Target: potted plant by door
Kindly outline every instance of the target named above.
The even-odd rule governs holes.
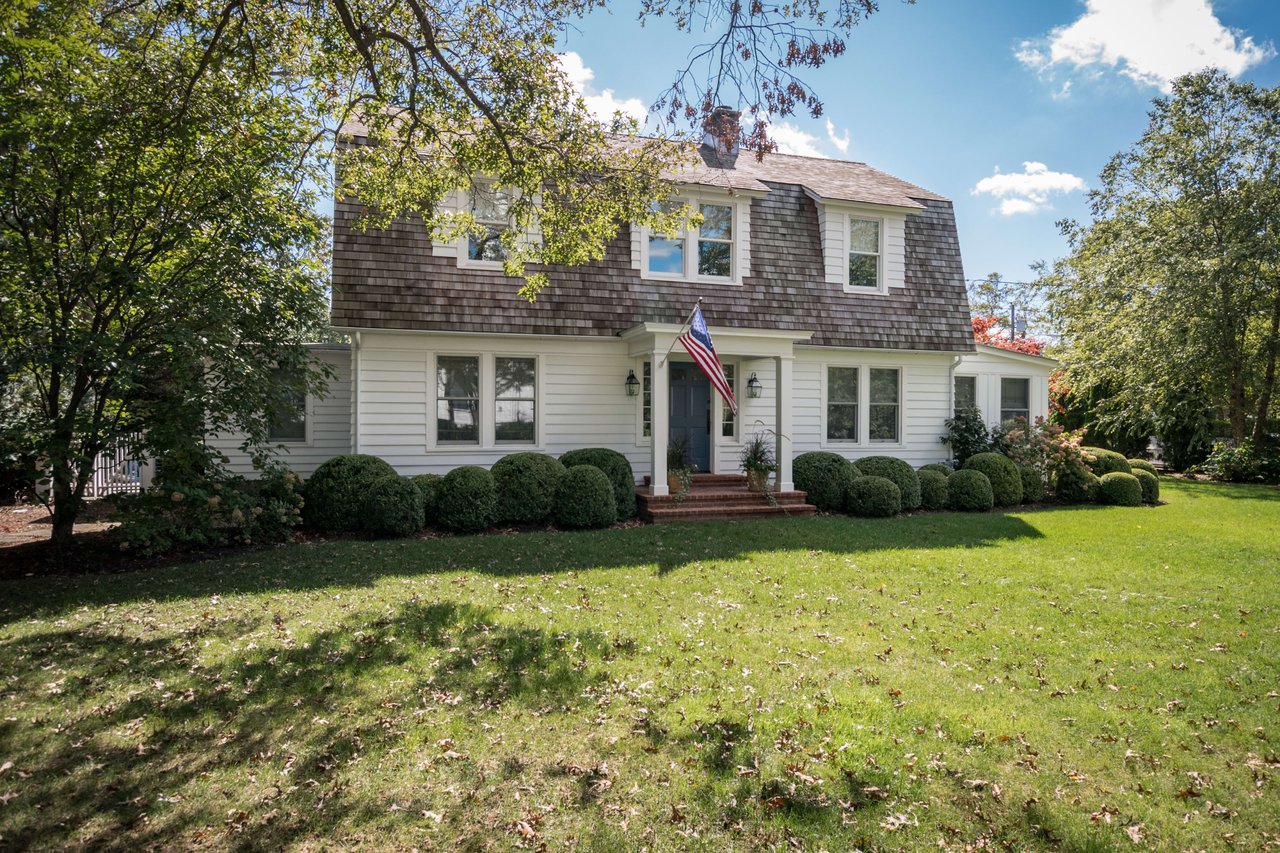
[[[769,475],[776,470],[776,462],[773,448],[764,435],[757,433],[745,444],[740,457],[741,467],[747,477],[749,490],[753,492],[765,492]]]
[[[667,451],[667,481],[669,493],[679,502],[688,494],[691,485],[694,468],[690,461],[690,453],[687,439],[679,439],[670,441]]]

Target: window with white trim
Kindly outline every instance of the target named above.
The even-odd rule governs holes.
[[[850,215],[849,223],[848,285],[850,289],[861,290],[879,290],[881,286],[882,222],[878,220],[861,218]]]
[[[643,277],[730,283],[736,283],[742,273],[738,268],[737,252],[739,236],[737,226],[738,202],[701,201],[689,202],[701,214],[701,225],[668,235],[643,229],[641,268]],[[686,202],[678,200],[670,203],[670,210]]]
[[[652,437],[652,366],[650,361],[644,361],[642,367],[642,436],[647,437]]]
[[[827,371],[826,434],[827,441],[852,442],[858,441],[859,367],[849,367],[829,366]]]
[[[895,368],[871,368],[869,386],[869,439],[873,442],[898,442],[900,435],[900,371]]]
[[[306,393],[300,390],[291,393],[268,413],[268,441],[284,443],[302,443],[307,441],[307,426]],[[272,373],[276,382],[281,383],[297,379],[287,373],[284,368],[273,368]]]
[[[488,184],[477,184],[469,196],[471,214],[483,231],[470,234],[467,239],[467,260],[500,263],[506,259],[505,250],[501,241],[501,235],[510,225],[508,213],[509,199],[507,193]]]
[[[441,355],[436,358],[437,388],[437,419],[436,440],[438,444],[479,444],[480,360],[478,356],[449,356]]]
[[[721,437],[736,438],[737,421],[735,413],[726,405],[722,405],[723,415],[721,425]],[[734,398],[737,399],[736,373],[736,364],[732,362],[727,362],[722,364],[724,375]]]
[[[1001,408],[1000,419],[1002,423],[1019,417],[1030,420],[1030,378],[1009,377],[1001,377]]]
[[[956,375],[954,379],[954,401],[953,414],[968,409],[977,409],[976,376],[966,376]]]
[[[499,444],[535,444],[537,439],[536,432],[536,359],[531,357],[514,357],[496,356],[494,360],[495,368],[495,442]]]

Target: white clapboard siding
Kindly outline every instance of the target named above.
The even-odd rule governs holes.
[[[300,476],[307,477],[323,462],[334,456],[350,452],[351,442],[351,367],[350,352],[344,348],[313,349],[313,356],[329,364],[335,373],[325,397],[308,396],[306,403],[309,439],[306,443],[281,445],[276,457]],[[244,438],[239,432],[208,435],[205,442],[228,459],[227,466],[231,472],[250,477],[256,476],[250,457],[239,448]]]
[[[1049,374],[1058,366],[1055,361],[1012,353],[992,347],[981,346],[976,353],[965,355],[954,373],[958,376],[975,376],[977,380],[975,384],[978,408],[988,426],[996,426],[1000,421],[1001,401],[1000,397],[1001,377],[1029,378],[1030,382],[1030,415],[1032,420],[1038,417],[1047,418],[1049,406]]]
[[[888,455],[901,458],[916,466],[943,460],[949,455],[940,438],[945,431],[944,422],[949,415],[949,370],[954,358],[952,354],[899,351],[878,352],[797,346],[793,382],[793,445],[796,454],[814,450],[825,450],[839,453],[851,459],[874,455]],[[863,367],[860,377],[860,443],[827,442],[825,431],[825,378],[827,366]],[[891,443],[867,441],[867,400],[869,385],[867,370],[873,366],[900,369],[900,441]]]

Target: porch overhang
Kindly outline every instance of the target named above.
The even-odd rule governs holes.
[[[725,356],[753,357],[762,358],[793,357],[793,345],[807,343],[815,333],[809,330],[759,329],[717,326],[709,326],[708,330],[718,353]],[[645,322],[619,333],[619,337],[628,344],[628,356],[638,358],[657,352],[665,352],[675,344],[677,336],[686,328],[681,324]]]

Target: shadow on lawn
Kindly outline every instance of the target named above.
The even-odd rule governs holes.
[[[174,598],[366,586],[383,577],[457,571],[507,577],[626,567],[669,575],[690,564],[740,560],[755,552],[814,551],[853,555],[889,550],[977,548],[1013,540],[1042,538],[1043,534],[1026,519],[1001,513],[975,514],[940,513],[870,520],[841,516],[700,524],[650,525],[589,532],[533,532],[400,540],[343,540],[288,546],[219,559],[117,575],[92,575],[0,581],[0,625],[31,616],[88,605],[119,604],[141,599]],[[32,595],[36,584],[46,593]]]
[[[594,631],[556,633],[496,623],[491,612],[459,602],[425,604],[407,603],[393,616],[365,624],[357,633],[340,624],[297,646],[280,633],[268,649],[234,653],[219,665],[201,664],[198,649],[211,637],[235,638],[272,629],[266,618],[233,617],[145,639],[131,639],[106,629],[55,630],[0,643],[8,674],[3,689],[11,696],[37,697],[74,711],[57,726],[47,717],[0,721],[0,751],[25,778],[0,815],[6,845],[133,849],[190,844],[278,849],[304,838],[323,839],[339,824],[376,826],[387,806],[360,798],[360,780],[378,765],[384,748],[409,746],[404,761],[467,761],[443,755],[445,748],[406,733],[451,708],[462,715],[515,702],[534,715],[571,710],[608,676],[607,663],[633,650]]]

